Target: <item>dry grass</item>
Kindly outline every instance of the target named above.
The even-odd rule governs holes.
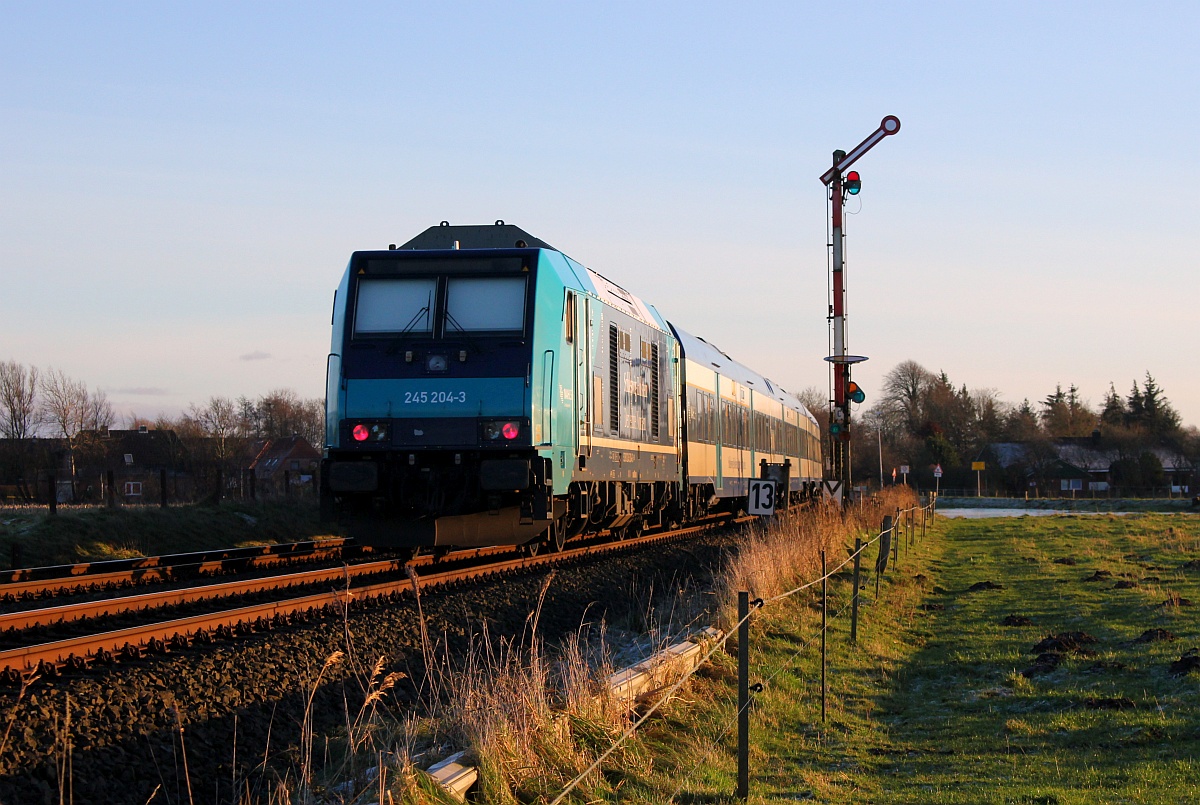
[[[423,803],[452,801],[419,768],[462,748],[480,772],[473,800],[492,803],[548,802],[594,763],[627,729],[632,712],[606,688],[614,665],[602,625],[595,636],[579,631],[551,652],[545,647],[538,631],[539,615],[550,577],[522,635],[507,639],[479,633],[462,660],[455,660],[422,629],[426,673],[417,685],[420,702],[417,712],[399,716],[388,710],[388,695],[400,675],[386,673],[381,661],[365,675],[364,702],[355,714],[347,708],[345,729],[334,737],[333,762],[318,763],[314,730],[306,716],[297,767],[267,800],[272,803],[356,802]],[[821,550],[828,552],[831,568],[849,554],[856,537],[875,537],[883,516],[915,504],[911,491],[901,488],[844,513],[837,507],[813,508],[755,530],[714,579],[715,597],[672,580],[667,589],[640,589],[644,606],[629,626],[651,631],[651,637],[636,641],[642,655],[665,644],[697,623],[697,601],[718,602],[698,621],[726,618],[740,588],[766,599],[819,576]],[[572,793],[573,801],[611,801],[625,780],[648,776],[653,762],[648,749],[636,737],[617,750]],[[315,674],[314,688],[343,657],[339,651]],[[421,620],[420,589],[413,581]]]
[[[865,542],[877,535],[883,517],[916,504],[916,497],[909,487],[894,487],[845,512],[831,502],[790,516],[778,518],[767,525],[755,527],[748,541],[725,565],[717,582],[718,619],[724,629],[735,622],[737,592],[750,591],[750,597],[767,599],[784,593],[803,583],[820,577],[822,551],[826,551],[827,567],[833,568],[852,553],[855,538],[861,538]]]

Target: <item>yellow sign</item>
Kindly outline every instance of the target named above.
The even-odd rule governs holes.
[[[982,471],[986,469],[985,462],[972,462],[971,470],[976,471]]]

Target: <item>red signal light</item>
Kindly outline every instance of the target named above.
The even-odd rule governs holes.
[[[365,424],[356,424],[352,430],[352,436],[355,441],[362,442],[367,440],[370,435],[369,430]]]
[[[520,431],[518,423],[512,422],[506,422],[502,427],[502,435],[507,440],[512,440],[517,438]]]
[[[861,179],[858,171],[849,171],[846,175],[844,185],[847,192],[851,195],[855,195],[859,193],[861,189]]]

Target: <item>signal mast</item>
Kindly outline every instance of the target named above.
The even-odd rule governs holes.
[[[829,318],[832,332],[833,354],[824,359],[831,364],[830,382],[831,386],[829,420],[831,466],[829,479],[836,482],[843,502],[848,505],[851,480],[850,461],[850,403],[863,403],[866,395],[851,378],[851,366],[868,359],[864,356],[852,355],[847,352],[845,326],[846,306],[843,215],[845,195],[857,195],[861,189],[861,178],[857,171],[848,171],[849,167],[879,142],[900,130],[900,120],[894,115],[883,117],[879,128],[848,153],[841,150],[834,150],[832,167],[819,178],[830,189],[832,233],[830,246],[832,250]]]

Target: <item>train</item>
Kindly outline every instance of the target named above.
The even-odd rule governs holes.
[[[434,225],[402,245],[353,253],[335,293],[326,382],[326,443],[320,476],[321,517],[338,522],[363,545],[414,550],[504,546],[559,550],[571,539],[599,533],[624,538],[650,528],[695,522],[715,513],[745,511],[750,480],[772,468],[782,504],[793,505],[818,494],[823,466],[818,422],[795,395],[664,317],[638,296],[514,225],[499,221],[489,225]]]

